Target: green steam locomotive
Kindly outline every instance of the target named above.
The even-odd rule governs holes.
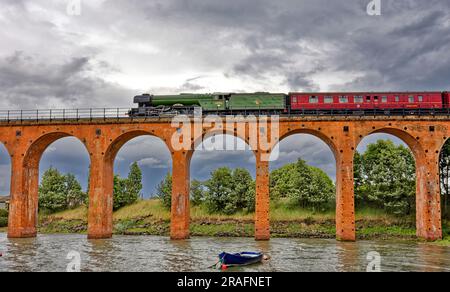
[[[158,95],[142,94],[144,95],[135,96],[134,103],[138,104],[138,108],[135,108],[130,111],[130,116],[136,117],[149,116],[175,115],[178,114],[193,114],[196,109],[201,109],[204,114],[212,113],[249,114],[261,112],[276,114],[280,114],[285,111],[288,100],[287,94],[276,94],[261,92],[255,93],[225,93],[203,94]]]

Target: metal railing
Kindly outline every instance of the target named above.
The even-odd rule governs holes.
[[[87,109],[56,109],[34,110],[0,110],[0,122],[14,122],[21,121],[25,122],[40,121],[77,121],[82,120],[105,119],[119,119],[130,118],[129,112],[132,109],[128,108],[89,108]]]
[[[146,112],[137,114],[136,109],[126,108],[89,108],[85,109],[61,109],[27,110],[0,110],[0,122],[7,123],[11,122],[70,121],[93,120],[130,119],[152,119],[169,118],[175,116],[174,112],[166,113],[163,112],[157,115],[153,112]],[[347,116],[351,117],[378,116],[450,116],[450,108],[434,109],[410,109],[406,108],[400,109],[370,109],[356,110],[334,109],[326,110],[300,109],[292,110],[289,106],[287,109],[273,108],[262,108],[258,109],[252,108],[244,109],[208,111],[203,111],[203,115],[213,114],[219,116],[248,115],[264,116],[277,115],[283,117],[329,116]],[[198,108],[186,108],[179,110],[181,114],[193,115]],[[135,113],[134,115],[129,113]]]

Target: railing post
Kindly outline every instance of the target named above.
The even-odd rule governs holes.
[[[76,120],[78,123],[79,119],[79,109],[76,109]]]
[[[65,121],[66,120],[65,115],[65,109],[63,109],[63,121]]]
[[[90,108],[90,120],[91,122],[93,118],[92,115],[92,108]]]
[[[23,121],[23,110],[21,110],[20,113],[20,120],[22,124]]]
[[[51,123],[52,119],[52,111],[50,108],[50,117],[49,118]]]
[[[10,112],[8,109],[7,114],[7,121],[9,124],[10,120]]]

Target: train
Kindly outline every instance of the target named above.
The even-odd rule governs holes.
[[[450,111],[449,91],[441,92],[317,92],[310,92],[306,93],[294,92],[288,94],[263,92],[249,93],[223,93],[201,94],[187,93],[175,95],[159,95],[143,94],[134,97],[134,103],[139,106],[130,110],[129,115],[133,117],[150,117],[183,114],[194,114],[198,112],[205,114],[234,115],[276,115],[335,114],[382,115],[405,114],[411,115],[418,114],[434,114]]]

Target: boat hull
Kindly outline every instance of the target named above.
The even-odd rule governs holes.
[[[255,264],[260,263],[263,259],[264,255],[261,253],[247,252],[242,253],[232,254],[227,253],[223,253],[219,255],[219,259],[220,259],[223,265],[230,266],[242,266]]]

